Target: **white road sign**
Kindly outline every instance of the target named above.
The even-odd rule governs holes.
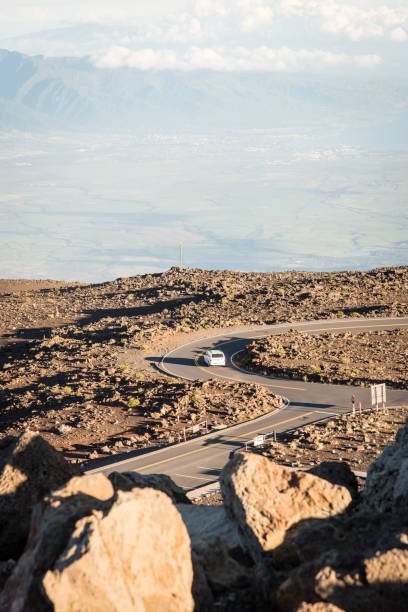
[[[261,434],[261,435],[256,436],[253,440],[253,445],[255,446],[259,446],[263,445],[265,440],[265,436]]]
[[[374,407],[374,405],[378,406],[379,402],[385,405],[386,399],[386,385],[384,384],[379,384],[377,385],[372,385],[371,388],[371,402]]]

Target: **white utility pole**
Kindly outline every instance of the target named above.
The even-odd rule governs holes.
[[[181,270],[183,267],[183,244],[184,243],[180,242],[180,262],[179,266]]]

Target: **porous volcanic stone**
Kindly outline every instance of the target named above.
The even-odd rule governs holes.
[[[323,602],[318,602],[313,604],[311,603],[303,602],[296,610],[295,612],[346,612],[338,607],[332,604]]]
[[[307,471],[308,473],[317,476],[326,480],[333,484],[340,485],[347,488],[353,499],[357,497],[358,491],[358,482],[356,476],[351,470],[347,463],[341,462],[335,462],[325,461]]]
[[[262,554],[273,550],[283,543],[287,529],[305,519],[329,517],[343,511],[351,501],[351,495],[345,487],[334,485],[318,477],[299,471],[295,472],[274,463],[262,456],[248,453],[236,453],[225,467],[221,475],[221,487],[225,505],[229,513],[237,523],[240,531],[244,538],[249,552],[256,561]]]
[[[66,488],[55,491],[35,507],[27,549],[17,564],[0,597],[0,609],[12,612],[21,612],[53,610],[57,612],[86,612],[150,610],[190,611],[194,608],[191,594],[192,568],[189,537],[179,514],[167,495],[149,488],[118,493],[114,498],[111,483],[101,473],[73,479]],[[92,496],[92,491],[102,499]]]
[[[368,470],[365,487],[362,493],[362,498],[364,506],[376,512],[381,512],[394,511],[399,508],[406,509],[408,502],[408,421],[404,427],[399,430],[396,435],[395,444],[386,447],[378,459],[371,464]]]
[[[128,472],[112,472],[108,477],[112,483],[115,490],[128,491],[138,488],[144,488],[149,487],[161,491],[169,496],[175,504],[192,504],[191,500],[186,495],[183,489],[176,484],[170,477],[164,474],[149,474],[143,475],[139,473],[130,471]]]
[[[28,534],[32,508],[48,492],[59,487],[65,483],[72,477],[81,474],[79,467],[70,463],[47,442],[39,435],[28,431],[17,438],[10,437],[3,441],[0,451],[0,560],[17,559],[24,549]]]

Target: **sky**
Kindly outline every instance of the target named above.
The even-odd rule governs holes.
[[[95,66],[103,68],[133,67],[143,70],[184,70],[205,69],[227,71],[267,71],[288,72],[308,70],[321,72],[339,70],[380,74],[405,74],[408,56],[408,6],[406,0],[139,0],[69,0],[18,0],[6,4],[4,0],[0,12],[0,46],[29,54],[41,54],[49,56],[88,56]]]

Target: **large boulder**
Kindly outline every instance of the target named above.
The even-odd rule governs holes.
[[[49,491],[60,487],[72,477],[81,474],[79,467],[66,461],[54,448],[39,435],[32,432],[26,432],[17,438],[11,437],[3,440],[0,449],[0,560],[7,560],[11,558],[18,558],[24,549],[28,535],[32,508]]]
[[[347,488],[354,500],[358,497],[358,482],[356,477],[346,462],[335,462],[325,461],[308,470],[308,473],[327,480],[333,484],[339,485]]]
[[[395,444],[385,448],[382,454],[369,468],[365,487],[359,503],[352,511],[308,526],[297,534],[295,541],[299,558],[302,562],[280,586],[277,592],[279,607],[283,612],[310,608],[333,605],[350,612],[371,612],[374,603],[376,612],[387,612],[394,609],[405,609],[408,589],[408,522],[407,518],[408,492],[408,425],[397,433]]]
[[[193,550],[196,558],[203,568],[209,585],[214,595],[227,590],[240,588],[248,584],[249,576],[248,568],[236,561],[233,557],[225,539],[221,536],[208,538],[208,540],[197,543]]]
[[[35,507],[27,549],[17,564],[0,597],[0,609],[21,612],[53,610],[57,612],[87,612],[149,610],[190,611],[194,608],[191,594],[192,568],[189,537],[180,515],[167,495],[149,488],[115,493],[110,481],[100,474],[92,474],[69,482],[65,488],[53,492]]]
[[[282,544],[288,529],[306,519],[317,518],[325,518],[341,512],[351,503],[351,495],[345,487],[334,485],[325,480],[301,471],[292,471],[285,467],[275,464],[262,456],[248,453],[237,453],[226,465],[221,475],[221,487],[225,505],[229,513],[237,523],[250,553],[255,560],[261,559],[262,554],[272,551]]]
[[[303,602],[296,610],[296,612],[346,612],[335,605],[329,603],[319,602],[311,604],[312,603]]]
[[[319,601],[335,605],[349,612],[370,612],[374,601],[376,611],[385,612],[392,609],[405,609],[405,602],[408,585],[408,522],[405,513],[376,513],[362,509],[354,511],[322,521],[301,531],[296,538],[296,545],[302,563],[292,570],[277,592],[277,598],[281,612],[292,612],[303,602],[313,603]]]
[[[236,524],[229,518],[223,506],[187,505],[180,503],[177,507],[187,528],[191,540],[193,567],[194,572],[193,591],[196,612],[205,612],[213,610],[214,601],[220,593],[226,592],[247,586],[250,570],[242,561],[245,557],[241,547],[241,543]]]
[[[394,445],[387,446],[377,460],[372,463],[368,469],[365,487],[362,493],[363,506],[376,512],[393,512],[399,509],[403,510],[407,508],[408,504],[408,420],[404,427],[400,429],[397,433]]]
[[[128,471],[130,472],[111,472],[108,477],[112,483],[115,490],[129,491],[135,488],[142,488],[149,487],[161,491],[169,496],[175,504],[190,504],[192,503],[185,493],[183,489],[178,486],[169,476],[162,474],[141,474],[137,472]]]
[[[193,568],[194,572],[193,591],[196,612],[206,612],[214,609],[213,604],[219,595],[247,588],[250,584],[251,570],[236,560],[228,546],[226,540],[221,536],[211,537],[207,540],[196,544],[192,551]]]
[[[406,609],[406,601],[408,585],[408,550],[399,548],[390,549],[385,551],[361,550],[360,559],[356,560],[353,555],[353,542],[348,543],[349,560],[346,556],[346,549],[329,551],[317,559],[296,568],[279,588],[277,594],[279,609],[283,612],[293,612],[306,602],[313,604],[317,602],[327,605],[333,605],[349,612],[371,612],[374,603],[376,612],[385,612]]]
[[[222,505],[212,506],[189,504],[191,505],[179,504],[176,506],[179,511],[186,526],[191,542],[192,548],[213,537],[221,537],[225,539],[230,549],[237,549],[241,547],[241,542],[236,523],[228,516],[225,509]]]
[[[110,481],[101,474],[80,477],[74,477],[63,487],[45,496],[33,509],[29,536],[25,552],[20,558],[5,586],[0,598],[0,610],[6,610],[12,612],[19,612],[25,610],[50,610],[49,606],[44,599],[42,584],[43,577],[49,568],[53,566],[64,549],[76,522],[85,516],[91,515],[95,511],[106,511],[112,506],[114,491]]]

